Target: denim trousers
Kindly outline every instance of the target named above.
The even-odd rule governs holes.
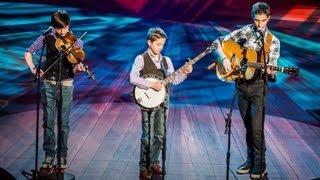
[[[151,110],[150,119],[150,151],[150,164],[152,165],[159,164],[159,160],[158,159],[163,146],[164,128],[164,122],[166,113],[164,107],[162,107],[156,110],[152,111]],[[140,156],[140,160],[139,165],[140,169],[147,168],[148,144],[149,132],[148,111],[142,110],[141,109],[142,123],[142,128],[141,143]]]
[[[54,157],[57,153],[57,149],[55,148],[56,142],[56,138],[55,127],[57,115],[57,88],[58,86],[44,81],[44,86],[42,90],[43,115],[44,140],[43,144],[43,148],[46,156]],[[61,157],[67,157],[68,144],[69,126],[69,117],[72,103],[74,86],[62,86],[62,98],[61,121],[61,139],[60,137],[61,143]]]

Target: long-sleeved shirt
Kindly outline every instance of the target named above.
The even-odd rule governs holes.
[[[142,55],[138,55],[135,59],[133,65],[132,64],[132,69],[130,75],[130,82],[135,85],[136,85],[141,88],[146,89],[150,88],[151,86],[151,82],[148,81],[140,76],[140,72],[144,67],[144,60]],[[161,61],[163,57],[162,55],[158,56],[152,54],[150,49],[148,49],[147,52],[158,69],[162,68],[161,67]],[[166,77],[167,76],[174,72],[174,68],[171,59],[168,57],[164,56],[164,58],[166,59],[168,66],[168,68],[165,72]],[[187,75],[181,74],[179,74],[171,83],[175,85],[179,84],[186,79]]]
[[[240,29],[236,30],[225,36],[221,37],[214,41],[217,43],[220,43],[219,40],[226,41],[230,39],[234,40],[236,42],[241,39],[246,39],[246,41],[243,46],[254,50],[256,51],[260,51],[262,46],[261,41],[261,34],[255,29],[253,24],[249,24]],[[270,48],[270,52],[268,55],[269,60],[268,64],[276,66],[277,65],[277,61],[280,55],[280,42],[275,36],[271,34],[272,38]],[[264,42],[266,42],[266,38],[268,33],[270,33],[268,29],[266,27],[264,35]],[[221,59],[224,59],[224,57],[221,57]],[[220,53],[219,53],[220,55],[224,56]]]
[[[33,54],[39,50],[43,47],[43,42],[45,37],[44,35],[40,35],[34,43],[28,48],[27,49],[26,51],[31,53],[32,54]],[[83,48],[83,41],[79,39],[75,42],[74,46],[78,47]],[[55,30],[54,30],[50,33],[49,34],[54,36],[57,39],[55,32]]]

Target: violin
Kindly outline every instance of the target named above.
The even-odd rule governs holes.
[[[74,64],[83,63],[84,65],[85,71],[86,72],[89,79],[95,79],[95,77],[93,73],[86,64],[85,65],[83,62],[85,58],[85,53],[82,48],[74,46],[74,44],[77,40],[76,36],[73,33],[69,32],[63,37],[59,35],[57,39],[56,38],[55,46],[60,52],[64,52],[67,56],[68,61],[72,64]]]

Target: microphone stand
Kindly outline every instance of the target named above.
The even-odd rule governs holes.
[[[147,151],[147,155],[146,153],[147,157],[146,157],[147,159],[147,169],[150,175],[151,158],[150,160],[151,146],[151,117],[152,109],[148,109],[147,111],[148,117],[148,140]]]
[[[236,95],[239,93],[237,92],[239,91],[235,90],[235,92],[234,92],[231,104],[229,111],[228,115],[227,113],[227,118],[225,118],[225,130],[224,134],[227,134],[228,136],[228,141],[227,145],[228,145],[227,149],[226,160],[227,167],[226,168],[226,180],[229,180],[230,161],[230,157],[231,153],[230,154],[231,144],[231,130],[232,118],[231,120],[233,109],[234,109],[234,105],[236,97]],[[236,88],[234,88],[237,89],[237,84],[236,83]]]
[[[265,50],[264,35],[265,34],[260,31],[258,31],[261,37],[262,37],[261,39],[262,47],[261,45],[262,50],[264,67],[263,80],[264,80],[263,93],[262,110],[262,120],[261,124],[262,130],[260,140],[261,138],[260,149],[260,169],[259,171],[260,177],[261,180],[262,178],[263,171],[262,164],[263,166],[262,157],[264,149],[264,143],[263,145],[264,139],[264,124],[265,120],[266,102],[266,92],[268,79],[267,70],[267,59]]]
[[[36,142],[35,147],[36,145],[35,154],[35,162],[34,167],[35,167],[32,171],[31,169],[32,174],[25,171],[23,171],[21,172],[24,177],[28,179],[33,179],[31,180],[39,179],[38,162],[39,137],[39,121],[40,103],[41,96],[40,87],[40,74],[41,62],[43,55],[44,50],[46,46],[47,43],[44,39],[39,61],[38,59],[38,64],[36,72],[35,79],[33,80],[37,81],[37,96],[36,94],[37,100],[36,119]]]
[[[165,178],[166,172],[165,160],[166,162],[166,157],[167,145],[166,147],[167,139],[166,134],[167,128],[166,130],[167,126],[168,112],[168,108],[166,104],[164,104],[164,124],[163,122],[164,130],[163,142],[162,157],[162,180],[166,179]]]
[[[226,162],[227,165],[226,170],[226,180],[229,180],[230,162],[230,160],[231,152],[230,154],[231,144],[231,135],[232,113],[233,111],[236,98],[237,94],[238,96],[238,91],[237,89],[239,81],[240,80],[236,80],[235,89],[229,111],[226,118],[225,119],[225,130],[224,134],[228,134],[228,141],[227,145]],[[237,69],[232,72],[236,72],[245,73],[247,66],[247,64],[244,64],[244,65]]]

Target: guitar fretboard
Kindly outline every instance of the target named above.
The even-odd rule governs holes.
[[[297,75],[299,74],[299,70],[298,68],[284,67],[269,65],[267,65],[267,68],[274,71],[278,71],[284,73],[293,75]],[[264,69],[264,64],[262,63],[257,63],[247,62],[247,64],[249,67],[253,67],[259,69]]]

